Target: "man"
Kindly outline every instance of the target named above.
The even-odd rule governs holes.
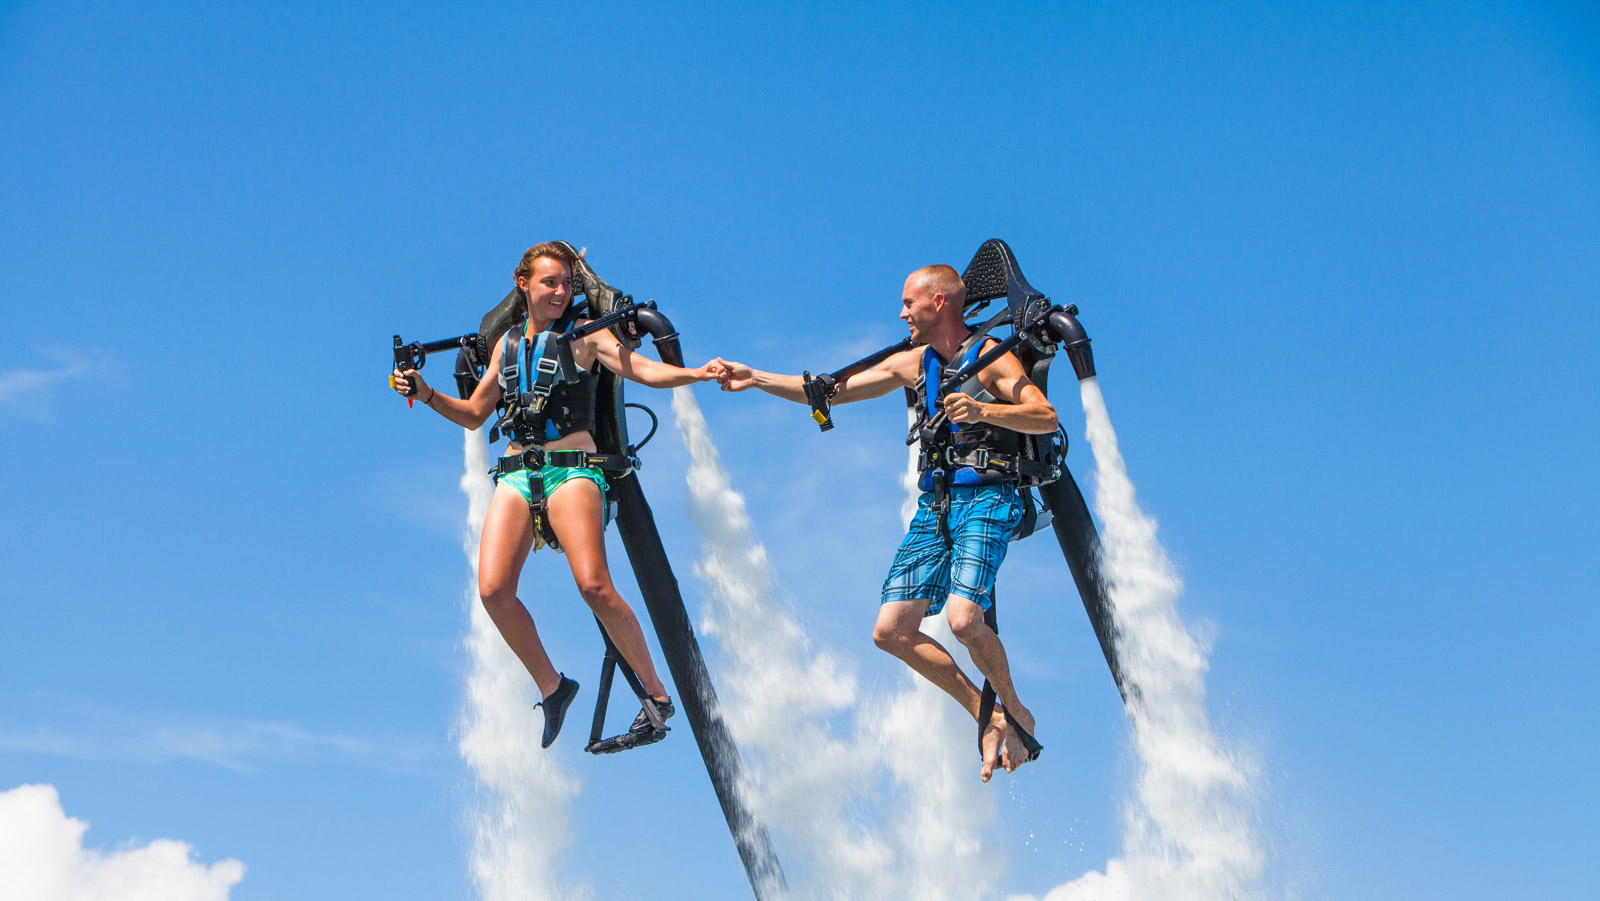
[[[987,783],[998,764],[1010,771],[1037,757],[1040,747],[1033,737],[1035,719],[1016,696],[1004,647],[983,617],[993,603],[995,575],[1024,511],[1014,473],[1019,433],[1044,434],[1057,430],[1057,414],[1043,392],[1029,380],[1018,358],[1004,354],[959,390],[938,398],[938,384],[997,342],[977,340],[962,318],[967,289],[954,267],[934,264],[914,271],[904,283],[901,314],[916,345],[838,383],[833,403],[844,403],[882,396],[900,387],[917,391],[922,464],[920,505],[885,582],[873,641],[956,699],[977,721],[982,697],[945,648],[918,629],[921,617],[945,611],[952,630],[994,689],[1000,702],[981,731],[981,779]],[[802,376],[771,374],[719,358],[723,390],[740,391],[753,387],[798,403],[807,403]]]

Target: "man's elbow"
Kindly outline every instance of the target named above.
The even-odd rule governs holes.
[[[1059,428],[1059,417],[1053,405],[1046,404],[1044,408],[1041,412],[1041,427],[1038,432],[1040,434],[1054,433]]]

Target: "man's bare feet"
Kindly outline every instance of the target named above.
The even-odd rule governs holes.
[[[1009,712],[1016,724],[1015,728],[1008,724],[1004,754],[1005,768],[1008,773],[1014,773],[1017,768],[1033,759],[1035,755],[1028,746],[1036,723],[1030,711],[1020,708]],[[1004,713],[997,706],[996,715],[1004,717]],[[1038,745],[1035,739],[1032,743],[1036,749]]]
[[[1004,766],[1009,773],[1016,767],[1011,761],[1016,757],[1008,748],[1012,736],[1012,732],[1001,711],[997,707],[979,739],[983,758],[980,773],[981,781],[987,784],[997,766]]]

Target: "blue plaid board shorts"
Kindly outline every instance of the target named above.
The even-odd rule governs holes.
[[[947,547],[939,530],[937,513],[931,508],[933,492],[922,492],[916,513],[895,558],[882,590],[882,602],[930,599],[925,615],[939,614],[951,593],[971,600],[987,611],[993,606],[993,591],[999,566],[1004,559],[1012,535],[1024,514],[1018,487],[1011,481],[971,486],[953,486],[950,490],[949,528],[953,543]]]

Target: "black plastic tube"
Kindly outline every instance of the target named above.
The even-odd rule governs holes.
[[[1100,540],[1082,493],[1069,471],[1064,466],[1062,476],[1054,481],[1040,486],[1039,490],[1052,515],[1052,526],[1072,574],[1091,624],[1124,703],[1139,695],[1137,687],[1126,682],[1116,645],[1116,630],[1114,616],[1106,595],[1106,588],[1099,569]]]
[[[614,487],[619,505],[617,525],[662,651],[683,707],[757,900],[781,898],[787,886],[767,829],[752,816],[739,794],[741,758],[721,713],[713,686],[649,506],[636,474],[616,480]]]

